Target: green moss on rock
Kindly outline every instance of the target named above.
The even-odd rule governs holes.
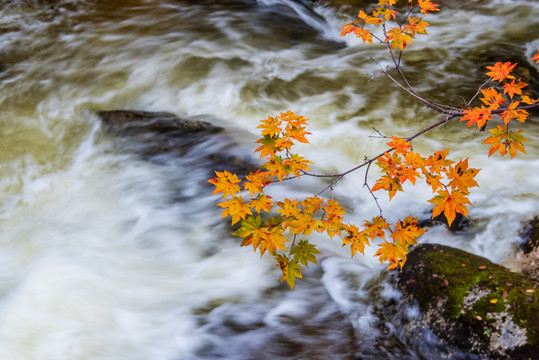
[[[450,345],[486,358],[521,359],[533,358],[539,354],[539,302],[538,281],[495,264],[484,258],[456,249],[441,245],[424,244],[413,247],[399,278],[399,285],[405,296],[418,303],[422,314],[422,321],[427,323],[434,334]]]

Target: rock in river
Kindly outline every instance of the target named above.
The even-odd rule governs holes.
[[[471,357],[457,357],[461,359],[537,359],[539,352],[539,302],[538,281],[495,264],[484,258],[448,246],[429,244],[423,244],[413,247],[409,254],[408,259],[399,277],[399,284],[404,296],[410,303],[419,305],[420,315],[411,321],[407,328],[410,336],[425,333],[425,329],[437,336],[441,342],[470,354]],[[449,354],[446,358],[457,358]]]

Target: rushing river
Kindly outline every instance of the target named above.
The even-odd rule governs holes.
[[[407,96],[381,74],[369,56],[389,64],[382,46],[368,47],[353,39],[339,38],[339,29],[358,9],[347,11],[308,1],[276,0],[187,1],[183,0],[13,0],[0,2],[0,360],[145,360],[250,359],[422,359],[425,353],[402,331],[403,316],[393,310],[401,295],[389,283],[385,267],[372,257],[374,249],[350,259],[349,249],[323,239],[317,242],[324,254],[292,293],[279,280],[281,275],[270,259],[263,259],[228,234],[205,180],[212,174],[201,159],[214,149],[201,148],[184,157],[147,161],[124,148],[102,128],[96,111],[122,109],[171,112],[186,118],[202,116],[232,130],[237,154],[252,153],[259,120],[289,109],[310,119],[311,144],[298,147],[301,154],[316,163],[314,169],[323,174],[346,170],[384,149],[384,142],[373,130],[405,137],[441,118]],[[430,15],[429,36],[418,39],[404,57],[404,69],[420,92],[435,102],[457,105],[471,96],[484,80],[484,66],[497,61],[519,61],[521,74],[539,96],[538,67],[528,60],[539,46],[539,2],[531,0],[446,1],[439,14]],[[450,244],[514,268],[520,224],[539,210],[539,118],[533,117],[525,124],[527,156],[487,158],[488,146],[480,144],[486,136],[454,120],[414,142],[415,149],[424,152],[452,148],[451,158],[469,157],[470,166],[482,168],[471,196],[470,227],[454,235],[442,227],[432,228],[420,241]],[[338,184],[332,193],[349,211],[349,220],[359,222],[377,215],[376,205],[362,186],[364,173],[353,173]],[[426,214],[431,193],[421,186],[397,195],[391,203],[381,196],[384,215],[392,219],[411,213]],[[326,182],[287,183],[275,194],[306,195],[317,193]]]

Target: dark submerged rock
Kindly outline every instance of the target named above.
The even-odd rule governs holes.
[[[539,353],[539,302],[538,281],[495,264],[483,258],[464,251],[441,245],[423,244],[413,247],[409,254],[408,259],[399,277],[398,285],[410,303],[418,305],[421,314],[407,325],[408,337],[414,339],[420,334],[431,333],[438,337],[441,342],[470,354],[459,359],[534,359]],[[444,358],[458,358],[449,355]]]
[[[97,113],[101,119],[105,129],[109,134],[113,135],[118,147],[123,151],[139,154],[144,159],[158,163],[169,162],[179,158],[189,159],[194,163],[208,168],[208,176],[214,176],[213,170],[221,171],[225,169],[240,174],[247,174],[251,171],[255,171],[257,167],[248,156],[241,156],[236,153],[238,145],[233,138],[222,128],[199,118],[185,119],[168,112],[151,112],[135,110],[114,110],[110,111],[101,111]]]
[[[523,252],[522,254],[521,271],[523,274],[539,279],[539,216],[537,216],[533,219],[528,221],[524,224],[520,234],[522,241],[519,245]]]

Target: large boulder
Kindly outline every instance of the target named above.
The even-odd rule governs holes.
[[[471,355],[458,358],[469,359],[536,359],[539,352],[539,302],[538,281],[495,264],[484,258],[447,246],[431,244],[421,244],[412,248],[406,263],[399,276],[399,286],[411,306],[419,306],[420,314],[407,325],[408,337],[413,339],[427,333],[436,335],[442,343]],[[450,355],[444,358],[456,358],[458,357]]]
[[[119,150],[138,154],[147,160],[155,162],[167,162],[179,158],[190,159],[198,164],[212,170],[226,170],[241,174],[245,174],[258,168],[248,156],[241,156],[234,152],[238,147],[234,136],[219,126],[214,125],[209,121],[205,121],[203,117],[185,119],[168,112],[151,112],[135,110],[113,110],[111,111],[101,111],[96,114],[101,118],[105,131],[112,135]],[[213,176],[213,171],[208,174]]]

